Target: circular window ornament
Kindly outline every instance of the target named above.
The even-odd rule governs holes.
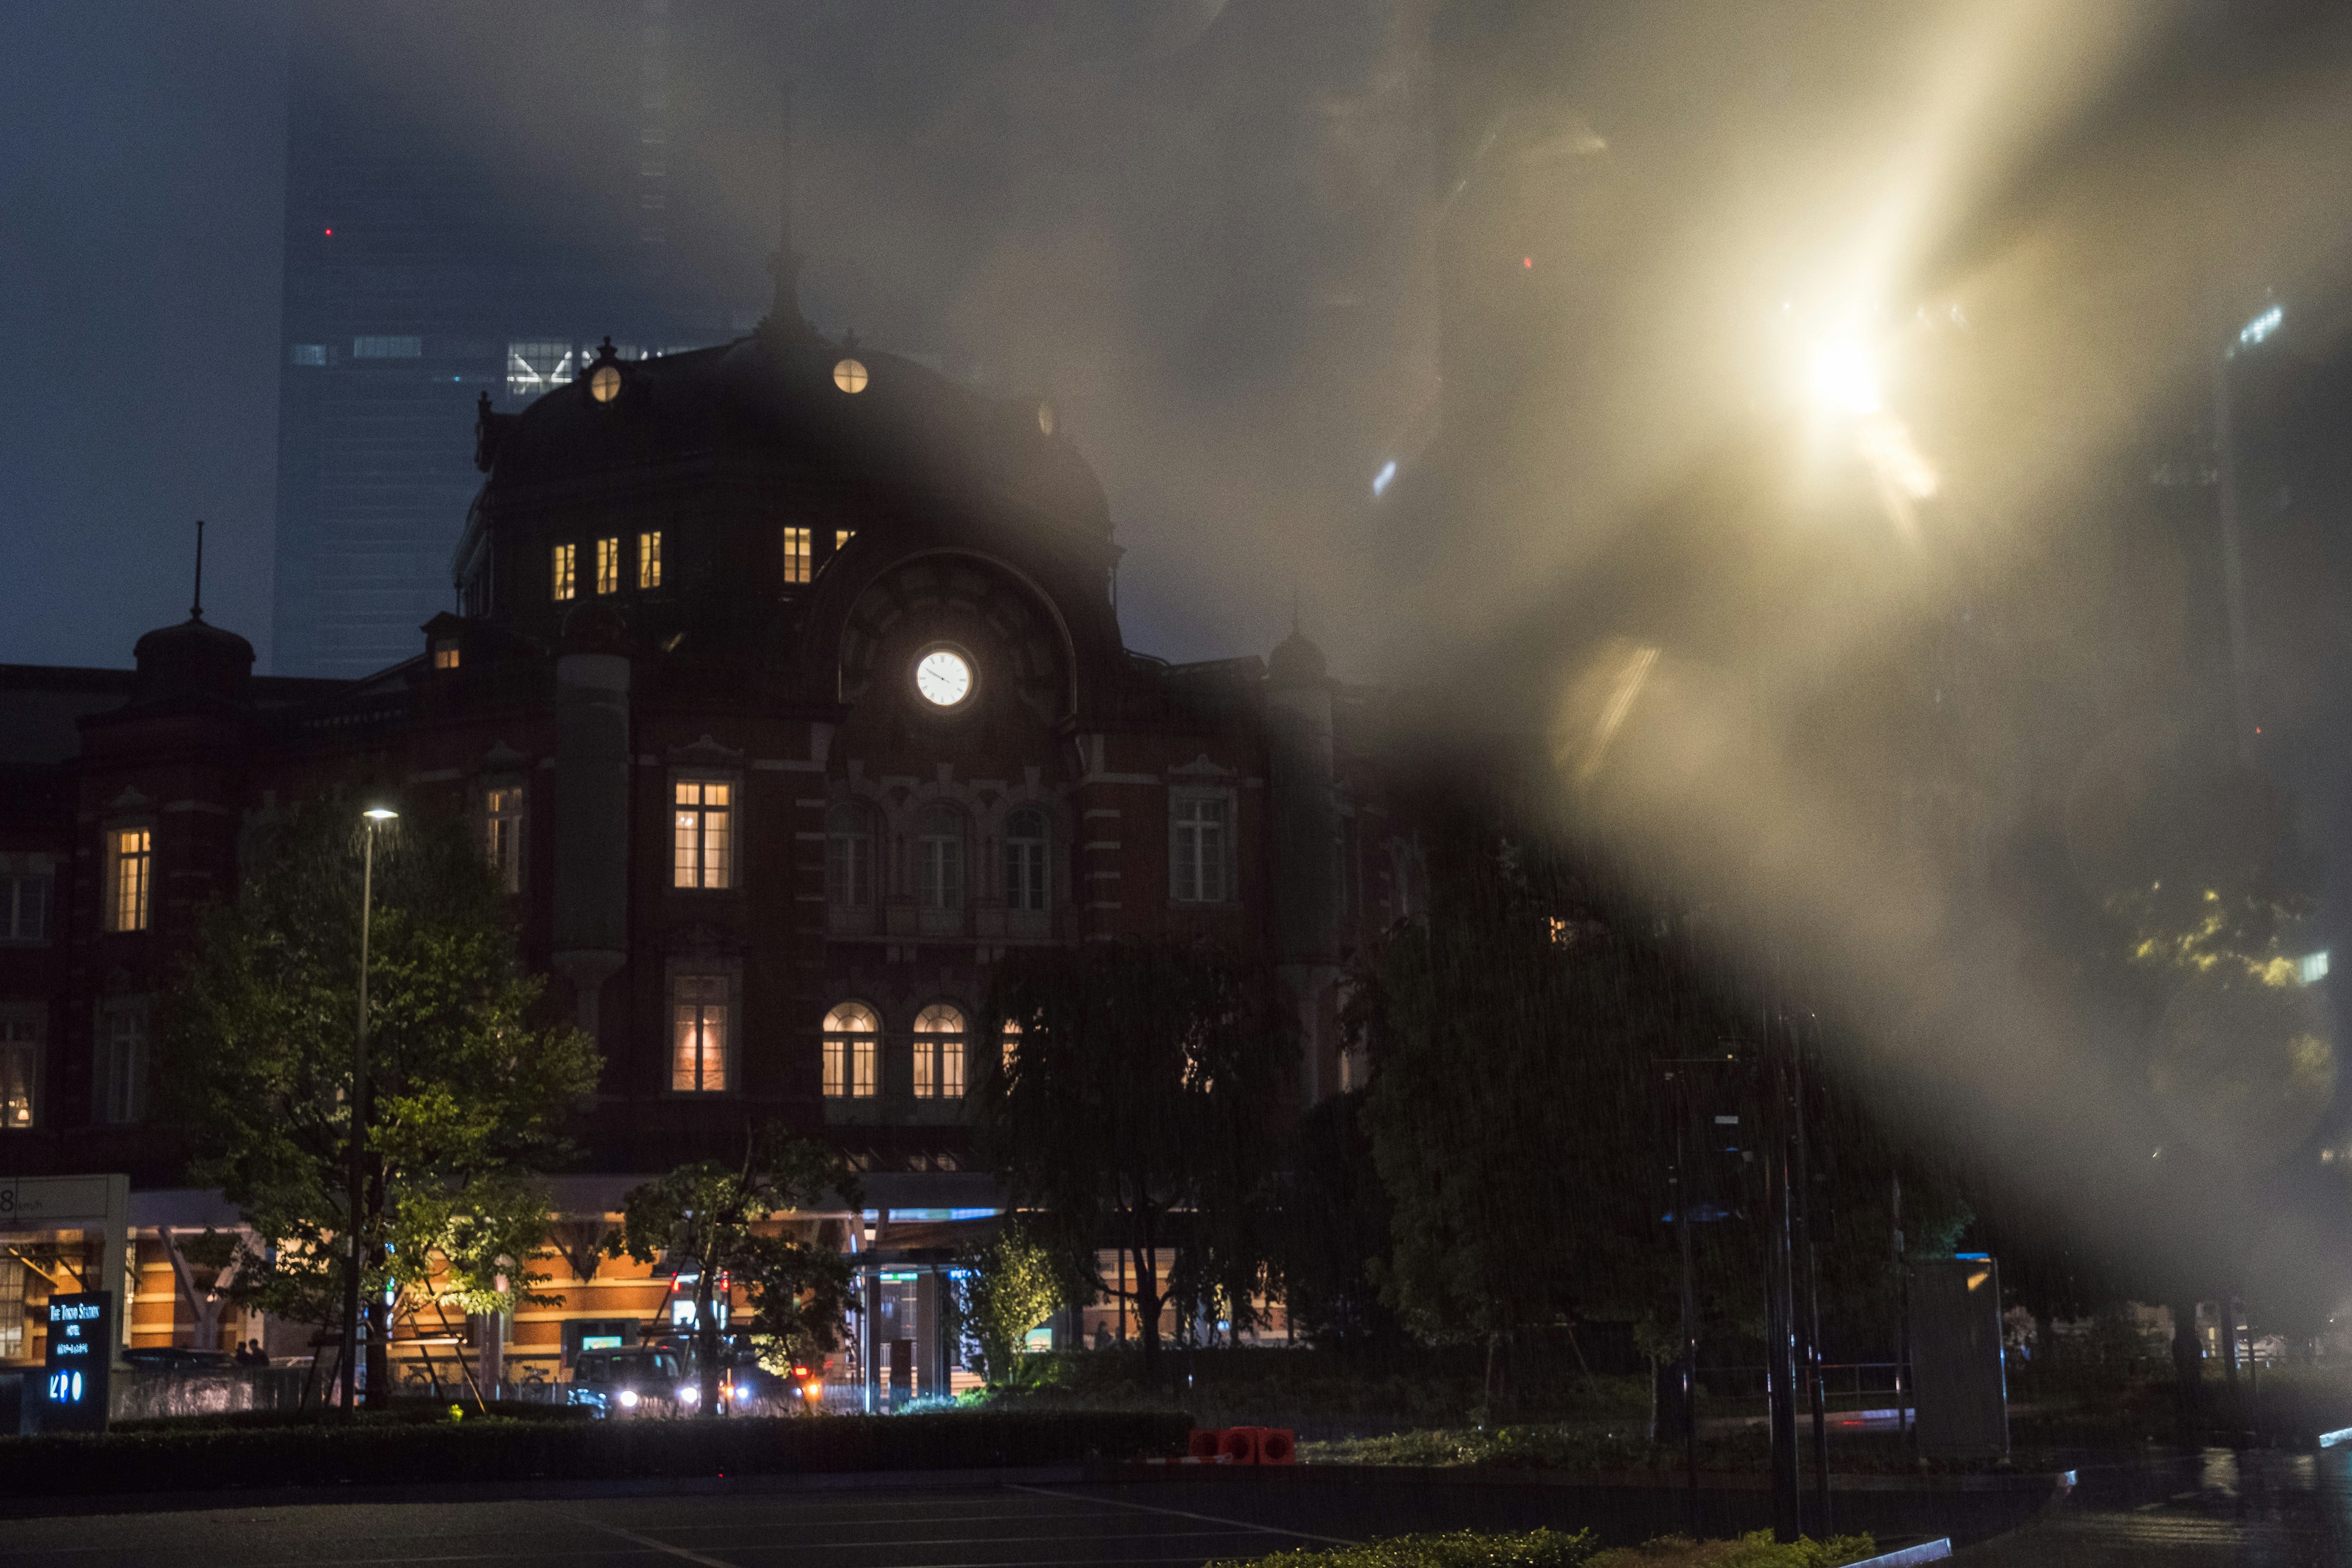
[[[844,393],[853,395],[862,392],[868,384],[869,377],[867,369],[862,362],[855,358],[845,358],[836,363],[833,374],[836,386]]]
[[[609,404],[616,398],[621,389],[622,376],[616,366],[607,363],[597,367],[589,377],[589,390],[594,400],[601,404]]]
[[[955,650],[942,647],[930,649],[918,658],[914,673],[917,693],[928,703],[942,710],[959,707],[969,698],[973,683],[973,672],[968,658]]]

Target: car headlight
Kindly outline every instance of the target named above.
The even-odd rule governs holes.
[[[696,1403],[698,1399],[698,1389],[694,1384],[686,1384],[679,1385],[676,1396],[683,1403]]]
[[[618,1396],[618,1402],[625,1407],[635,1407],[639,1402],[639,1394],[635,1390],[623,1390]]]

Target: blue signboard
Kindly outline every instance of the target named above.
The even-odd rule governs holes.
[[[52,1295],[45,1308],[47,1331],[39,1422],[41,1431],[105,1431],[109,1414],[110,1373],[115,1333],[113,1298],[108,1291]]]

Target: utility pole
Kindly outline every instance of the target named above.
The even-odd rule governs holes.
[[[1696,1324],[1693,1238],[1689,1211],[1693,1184],[1690,1179],[1689,1131],[1695,1103],[1687,1075],[1678,1076],[1677,1067],[1669,1067],[1666,1075],[1669,1087],[1669,1113],[1674,1117],[1674,1164],[1670,1185],[1680,1260],[1680,1389],[1687,1495],[1692,1526],[1696,1530],[1698,1497],[1696,1394]]]
[[[1795,1542],[1801,1532],[1795,1390],[1796,1366],[1793,1289],[1792,1210],[1788,1120],[1787,1069],[1773,1029],[1777,1020],[1768,1009],[1763,1058],[1765,1142],[1768,1421],[1771,1446],[1772,1510],[1776,1542]]]

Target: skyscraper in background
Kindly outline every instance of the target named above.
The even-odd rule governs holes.
[[[518,0],[493,7],[407,0],[396,5],[299,6],[289,68],[274,666],[278,673],[357,677],[416,653],[419,623],[451,603],[449,559],[476,486],[471,434],[479,397],[509,409],[566,380],[608,333],[629,356],[710,342],[749,324],[766,291],[753,247],[728,226],[744,216],[719,195],[722,171],[747,163],[775,168],[781,103],[771,54],[746,18],[715,4],[673,17],[670,0]]]

